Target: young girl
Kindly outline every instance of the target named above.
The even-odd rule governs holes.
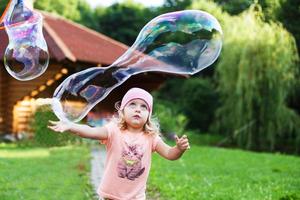
[[[106,145],[107,154],[103,178],[98,189],[99,196],[105,199],[122,200],[144,200],[145,196],[146,184],[151,164],[151,154],[156,151],[163,157],[170,160],[175,160],[181,157],[184,152],[189,148],[189,142],[185,135],[180,138],[176,137],[176,145],[172,148],[164,142],[159,135],[159,127],[157,122],[151,118],[153,101],[151,94],[144,90],[139,88],[131,88],[124,96],[118,109],[118,117],[114,118],[113,120],[103,127],[90,127],[86,125],[81,125],[73,123],[54,122],[50,121],[52,125],[47,127],[53,130],[59,132],[69,131],[81,137],[99,140]]]

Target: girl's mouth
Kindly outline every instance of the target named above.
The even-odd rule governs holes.
[[[134,115],[133,118],[138,119],[142,118],[138,115]]]

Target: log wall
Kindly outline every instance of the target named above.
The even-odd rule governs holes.
[[[32,94],[33,91],[38,91],[41,93],[47,93],[50,89],[52,92],[55,88],[53,89],[54,86],[47,86],[44,91],[39,91],[39,90],[40,86],[45,85],[47,81],[54,78],[56,74],[60,73],[63,67],[61,64],[50,64],[47,69],[46,72],[39,77],[35,79],[28,81],[19,81],[10,76],[5,69],[3,65],[0,64],[0,85],[1,83],[0,90],[0,134],[7,133],[15,133],[21,130],[15,128],[17,123],[20,121],[14,121],[14,117],[13,112],[21,112],[21,117],[23,114],[24,118],[21,121],[20,128],[24,124],[28,122],[29,111],[24,111],[27,109],[26,106],[20,111],[14,106],[21,105],[17,103],[27,98],[34,97]],[[57,81],[63,81],[61,79]],[[56,83],[52,85],[57,85]]]

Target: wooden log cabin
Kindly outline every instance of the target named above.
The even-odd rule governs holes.
[[[51,97],[56,87],[67,77],[71,74],[91,67],[100,66],[108,66],[112,63],[128,49],[127,46],[100,33],[94,31],[83,26],[58,16],[46,12],[42,12],[44,17],[43,32],[47,43],[50,56],[49,66],[44,74],[37,78],[29,81],[18,81],[9,75],[4,66],[3,59],[4,53],[8,43],[8,38],[5,30],[0,30],[0,134],[13,134],[31,132],[30,122],[37,105],[37,100],[41,101]],[[112,92],[105,100],[97,105],[101,110],[110,111],[114,110],[114,103],[120,99],[130,87],[137,86],[150,91],[157,88],[165,79],[167,75],[151,73],[146,74],[135,75]]]

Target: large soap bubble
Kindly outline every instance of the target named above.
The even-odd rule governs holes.
[[[26,7],[22,0],[12,0],[6,10],[3,23],[9,38],[9,43],[6,49],[4,57],[4,61],[5,67],[10,75],[19,80],[24,81],[31,80],[39,76],[44,73],[48,66],[49,60],[49,55],[47,45],[42,32],[42,22],[43,18],[41,14]]]
[[[118,59],[110,66],[105,68],[101,67],[94,67],[69,76],[56,90],[54,94],[52,106],[55,113],[60,120],[71,121],[77,122],[83,118],[97,103],[101,101],[115,88],[124,82],[131,76],[142,72],[155,71],[177,74],[194,74],[209,66],[216,60],[220,53],[222,44],[222,30],[220,25],[216,19],[211,15],[205,12],[197,10],[186,10],[161,15],[153,19],[142,29],[133,45]],[[74,101],[81,102],[82,107],[77,109],[74,108]]]

